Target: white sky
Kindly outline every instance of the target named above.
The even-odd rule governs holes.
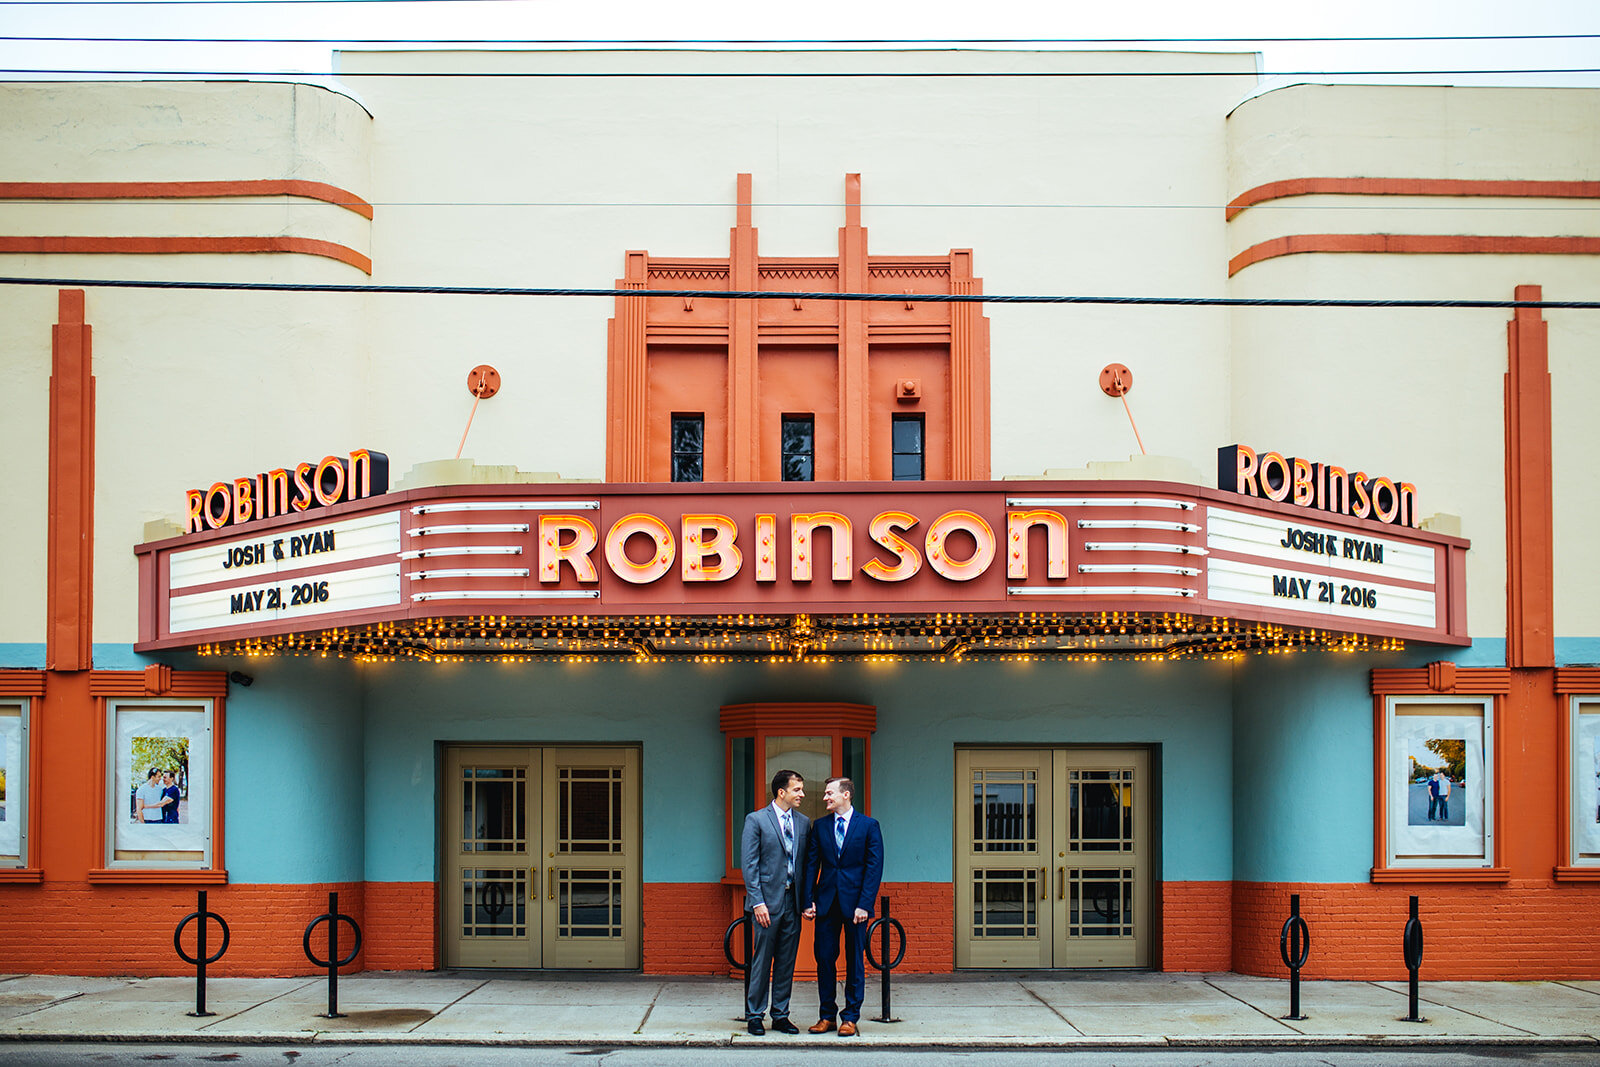
[[[660,0],[452,0],[363,2],[127,3],[29,3],[0,0],[0,37],[31,36],[233,38],[316,38],[330,44],[187,44],[0,41],[0,79],[63,77],[9,72],[21,69],[231,72],[258,76],[329,73],[333,48],[376,38],[609,39],[871,39],[957,42],[974,38],[1219,38],[1239,33],[1239,40],[1223,44],[1132,44],[1155,49],[1259,51],[1265,73],[1600,68],[1600,38],[1559,41],[1270,43],[1268,37],[1314,37],[1600,33],[1600,4],[1593,0],[1338,0],[1324,3],[1285,3],[1280,0],[1150,0],[1097,5],[1069,0],[992,0],[981,4],[892,0],[817,0],[800,5],[741,0],[667,3]],[[1600,85],[1600,73],[1567,74],[1325,75],[1267,78],[1261,89],[1304,80],[1418,81],[1443,84]]]

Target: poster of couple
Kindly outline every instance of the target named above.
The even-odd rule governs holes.
[[[1594,862],[1600,858],[1600,702],[1579,702],[1572,717],[1572,854],[1575,862]]]
[[[1421,701],[1397,705],[1391,720],[1388,795],[1390,852],[1396,861],[1428,866],[1477,865],[1486,862],[1488,839],[1486,831],[1485,706],[1477,703],[1434,703]]]
[[[115,735],[115,847],[118,860],[146,858],[177,859],[201,859],[207,846],[210,800],[209,772],[211,761],[205,711],[123,705],[117,709]],[[161,857],[143,857],[150,852],[163,853]]]
[[[22,821],[21,791],[13,786],[21,786],[22,746],[23,735],[21,707],[0,705],[0,860],[15,860],[20,857]]]

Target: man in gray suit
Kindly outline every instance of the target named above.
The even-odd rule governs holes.
[[[764,1035],[763,1016],[767,1008],[769,987],[773,1029],[786,1034],[798,1034],[798,1029],[789,1019],[789,1006],[801,928],[801,913],[810,906],[806,866],[809,820],[796,809],[804,795],[803,777],[794,770],[778,770],[771,782],[772,804],[746,816],[741,837],[742,870],[746,891],[746,908],[754,914],[753,943],[746,1010],[748,1033]]]

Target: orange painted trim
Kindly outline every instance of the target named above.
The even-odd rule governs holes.
[[[48,674],[41,670],[25,669],[0,669],[0,696],[44,696]]]
[[[1506,831],[1504,784],[1508,774],[1504,761],[1507,708],[1506,696],[1510,691],[1510,670],[1494,668],[1457,668],[1441,671],[1439,663],[1424,668],[1371,670],[1374,715],[1373,776],[1373,864],[1368,876],[1373,883],[1507,882],[1510,878],[1510,869],[1502,865],[1503,837]],[[1432,684],[1455,683],[1447,692],[1465,697],[1490,697],[1494,728],[1492,743],[1494,794],[1492,809],[1487,815],[1494,830],[1493,855],[1488,857],[1493,867],[1441,868],[1388,867],[1386,759],[1389,750],[1387,700],[1392,697],[1441,694],[1440,690],[1427,687]],[[1495,692],[1473,683],[1499,684],[1502,677],[1504,688]]]
[[[805,722],[808,730],[813,726],[832,732],[872,734],[877,728],[876,706],[833,702],[765,702],[721,706],[719,719],[721,732],[743,736],[777,723]]]
[[[1370,879],[1375,883],[1508,883],[1512,875],[1508,867],[1487,868],[1373,868]]]
[[[137,199],[194,199],[271,196],[288,196],[321,201],[350,211],[370,220],[375,216],[372,205],[349,191],[326,183],[293,179],[255,179],[232,181],[119,182],[0,182],[0,200],[114,200]]]
[[[1575,867],[1569,866],[1559,866],[1554,869],[1553,874],[1556,881],[1561,882],[1600,882],[1600,867],[1592,866]]]
[[[1262,261],[1283,256],[1308,253],[1488,254],[1535,254],[1600,255],[1600,237],[1547,237],[1479,235],[1357,234],[1302,234],[1274,238],[1251,246],[1229,260],[1229,277],[1247,267]]]
[[[29,874],[36,869],[42,882],[44,867],[42,845],[44,838],[44,826],[41,782],[44,775],[44,740],[43,717],[39,712],[45,701],[41,692],[40,698],[31,702],[29,710],[29,744],[27,758],[27,829],[28,837],[27,852],[24,859],[28,866],[19,870],[20,874]],[[19,876],[15,881],[25,880]]]
[[[171,697],[175,700],[211,700],[212,765],[211,851],[209,868],[109,868],[91,864],[86,877],[90,883],[224,884],[228,881],[225,860],[226,791],[225,774],[227,673],[200,671],[175,671],[161,664],[139,671],[102,671],[90,673],[89,694],[94,702],[97,792],[92,815],[93,846],[96,865],[106,862],[109,847],[106,821],[107,789],[112,777],[106,773],[109,701],[121,697]]]
[[[614,302],[614,317],[608,324],[606,469],[606,480],[610,482],[642,482],[648,480],[647,300],[618,296]],[[617,289],[645,289],[648,284],[650,265],[648,253],[641,251],[628,251],[625,255],[624,277],[615,282]]]
[[[1369,879],[1375,878],[1379,871],[1386,870],[1387,858],[1387,799],[1385,759],[1388,751],[1386,694],[1374,693],[1374,710],[1373,745],[1374,775],[1373,779],[1374,801],[1373,811],[1374,829],[1372,840],[1373,852],[1373,865],[1369,873]]]
[[[1557,773],[1554,777],[1560,784],[1556,791],[1557,805],[1557,846],[1558,863],[1555,869],[1555,877],[1560,880],[1562,870],[1572,870],[1571,818],[1572,814],[1571,791],[1571,719],[1572,705],[1571,698],[1561,699],[1565,695],[1558,692],[1557,701],[1560,706],[1560,721],[1557,731]]]
[[[0,868],[0,884],[40,884],[43,880],[43,870],[36,867],[28,868]]]
[[[679,410],[705,411],[705,482],[777,479],[776,428],[760,422],[779,411],[817,415],[817,480],[888,479],[888,418],[893,412],[927,412],[928,481],[987,479],[990,468],[990,323],[979,305],[955,304],[903,321],[874,319],[875,312],[859,302],[835,302],[826,310],[775,310],[780,302],[618,297],[608,327],[606,477],[609,482],[665,481],[670,444],[662,407],[668,396],[695,398]],[[747,172],[736,177],[736,211],[728,258],[653,258],[643,251],[627,251],[620,289],[690,286],[701,290],[866,291],[915,279],[927,292],[982,293],[970,249],[955,249],[942,256],[871,256],[862,219],[861,175],[847,173],[837,257],[762,257],[753,220],[753,181]],[[912,408],[897,401],[874,375],[873,353],[899,358],[944,360],[934,376],[942,387]],[[832,397],[769,373],[794,346],[824,350],[833,363]],[[691,346],[697,359],[673,364],[678,351]]]
[[[1600,667],[1560,667],[1555,670],[1554,686],[1557,693],[1589,693],[1600,694]]]
[[[1511,671],[1506,668],[1456,668],[1451,672],[1432,671],[1429,667],[1404,669],[1375,669],[1371,671],[1371,692],[1378,697],[1454,693],[1477,696],[1497,696],[1509,693],[1511,688]],[[1446,675],[1451,677],[1452,685],[1445,682]],[[1439,683],[1443,688],[1434,688]]]
[[[223,254],[290,253],[312,255],[333,259],[355,267],[370,275],[372,271],[370,258],[346,246],[318,239],[278,236],[178,237],[0,236],[0,254]]]
[[[92,884],[173,885],[224,885],[229,881],[226,869],[212,868],[200,870],[124,869],[91,868],[86,879]]]
[[[1382,178],[1297,178],[1264,183],[1241,194],[1228,203],[1225,216],[1229,221],[1248,207],[1271,200],[1306,195],[1330,194],[1341,195],[1369,195],[1578,199],[1600,198],[1600,181],[1493,180]]]
[[[866,815],[872,814],[872,739],[877,723],[876,706],[836,702],[769,702],[721,706],[718,725],[725,738],[724,775],[727,812],[756,810],[765,802],[770,802],[770,779],[756,774],[757,798],[734,797],[731,771],[733,739],[746,737],[753,738],[758,766],[764,766],[766,738],[794,734],[793,723],[804,723],[807,736],[829,736],[832,756],[829,775],[844,775],[844,738],[861,737],[864,743],[862,780],[854,782],[853,802]],[[730,835],[737,833],[730,819],[724,826],[724,856],[727,864],[721,884],[743,887],[742,871],[734,864],[737,851]]]
[[[90,676],[90,695],[94,697],[135,697],[156,696],[221,698],[226,696],[228,689],[227,671],[177,671],[167,668],[164,673],[159,670],[165,665],[153,665],[164,683],[153,687],[149,683],[152,669],[117,671],[108,670],[96,671]]]
[[[84,289],[63,289],[58,292],[58,323],[52,328],[52,360],[49,394],[46,667],[53,670],[74,671],[90,669],[92,661],[95,429],[95,381],[92,371],[92,329],[86,322]]]
[[[706,480],[756,481],[759,458],[759,429],[758,310],[754,301],[740,299],[729,308],[726,386],[726,470],[714,473],[708,469],[703,473]],[[753,182],[751,173],[739,173],[736,179],[736,223],[730,235],[728,277],[731,288],[749,291],[760,287],[759,235],[753,224]]]
[[[1551,465],[1552,409],[1547,327],[1538,308],[1517,308],[1507,327],[1508,361],[1504,380],[1507,604],[1507,667],[1554,667],[1554,561],[1553,478]],[[1515,300],[1537,302],[1543,298],[1540,286],[1520,285],[1514,289]]]

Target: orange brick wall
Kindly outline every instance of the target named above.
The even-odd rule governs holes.
[[[954,924],[954,888],[953,883],[884,883],[881,894],[890,896],[892,915],[905,927],[907,940],[905,956],[895,973],[947,973],[953,970]]]
[[[644,917],[643,969],[646,974],[727,974],[733,973],[722,950],[728,924],[741,915],[743,888],[716,883],[646,883],[643,889]],[[949,883],[884,883],[880,894],[891,897],[891,913],[905,928],[908,942],[905,955],[895,973],[947,973],[953,969],[953,886]],[[815,977],[809,949],[811,935],[809,923],[802,934],[802,946],[796,972],[800,978]],[[742,945],[735,945],[735,956],[743,958]],[[891,952],[899,945],[895,937]]]
[[[1229,971],[1233,964],[1233,882],[1165,882],[1161,887],[1161,970],[1166,971]]]
[[[730,920],[728,903],[730,888],[719,883],[644,883],[643,888],[643,971],[647,974],[673,975],[726,975],[731,971],[723,952],[723,938]],[[742,948],[735,948],[736,954],[742,954]]]
[[[1313,979],[1402,979],[1407,977],[1401,946],[1410,895],[1417,895],[1426,944],[1420,976],[1430,980],[1600,979],[1600,942],[1589,935],[1594,914],[1600,907],[1600,885],[1531,880],[1497,885],[1443,884],[1392,885],[1370,884],[1273,884],[1240,882],[1234,885],[1234,969],[1247,975],[1286,976],[1279,954],[1279,933],[1288,913],[1290,893],[1299,893],[1311,940],[1310,956],[1301,976]]]
[[[405,883],[367,882],[365,888],[363,929],[367,940],[363,947],[364,968],[370,970],[433,970],[439,966],[437,929],[438,919],[437,885],[431,882]]]
[[[1421,884],[1417,885],[1179,882],[1162,885],[1162,970],[1223,971],[1282,977],[1278,938],[1292,892],[1300,894],[1313,945],[1303,976],[1309,979],[1404,979],[1400,947],[1410,893],[1418,893],[1426,935],[1423,978],[1471,980],[1600,979],[1600,942],[1583,934],[1600,905],[1600,884],[1521,880],[1502,885]],[[12,972],[99,975],[192,975],[172,950],[172,930],[195,906],[195,892],[189,888],[54,883],[0,886],[0,954]],[[364,950],[347,970],[430,970],[438,967],[436,887],[427,882],[217,886],[208,890],[209,907],[227,920],[233,934],[229,950],[208,972],[218,976],[310,975],[317,971],[304,957],[300,941],[306,923],[326,909],[328,890],[340,892],[340,908],[363,925]],[[721,945],[738,889],[717,883],[648,883],[644,887],[643,971],[648,974],[729,974]],[[953,969],[953,886],[949,883],[889,883],[892,913],[906,927],[909,944],[898,973],[947,973]]]
[[[0,886],[0,956],[12,972],[109,976],[190,975],[195,971],[175,954],[171,937],[177,924],[197,906],[195,890],[166,886],[92,885],[85,882],[49,882],[41,886]],[[208,968],[208,976],[274,976],[318,973],[303,953],[302,938],[306,923],[326,911],[328,891],[339,892],[339,909],[363,926],[364,948],[346,972],[368,969],[429,969],[435,965],[433,884],[376,884],[346,883],[311,885],[227,885],[208,888],[208,909],[226,920],[232,937],[226,955]],[[212,952],[220,942],[220,932],[213,921],[208,932]],[[184,944],[192,952],[194,924],[189,925]],[[348,947],[350,934],[347,924],[340,931],[341,942]],[[325,938],[325,923],[317,932]]]

